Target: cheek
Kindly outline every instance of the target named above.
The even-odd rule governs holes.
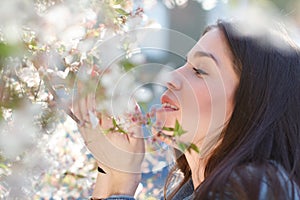
[[[185,109],[186,107],[189,113],[193,113],[193,115],[190,114],[189,117],[195,117],[196,115],[200,115],[205,118],[210,114],[211,110],[212,97],[211,95],[210,88],[206,81],[203,79],[196,78],[198,79],[189,82],[189,88],[185,90],[186,94],[185,93],[186,98],[183,98],[184,102],[183,102]]]
[[[220,132],[230,117],[234,106],[233,104],[234,94],[235,88],[229,83],[225,81],[223,82],[220,81],[219,83],[215,82],[215,84],[210,87],[211,101],[211,122],[210,131],[214,131]]]
[[[200,111],[200,115],[202,115],[202,117],[206,118],[210,117],[212,104],[213,100],[213,97],[209,88],[206,83],[200,86],[202,87],[199,87],[199,91],[197,91],[197,103]]]
[[[199,81],[193,85],[194,97],[195,101],[193,106],[187,104],[191,104],[192,96],[186,100],[186,108],[190,109],[183,112],[183,123],[184,127],[188,127],[188,131],[194,134],[197,134],[196,139],[200,140],[208,136],[213,136],[213,134],[220,131],[225,123],[227,118],[227,109],[232,109],[232,105],[228,108],[230,104],[228,103],[225,85],[220,79],[204,79],[203,81]]]
[[[212,99],[208,89],[207,85],[203,82],[198,81],[186,95],[187,98],[184,98],[185,101],[183,102],[184,108],[182,111],[182,116],[181,120],[183,128],[187,133],[182,136],[182,140],[190,142],[192,141],[196,141],[203,137],[207,132],[210,123],[211,115],[211,107]]]

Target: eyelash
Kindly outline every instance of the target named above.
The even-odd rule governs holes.
[[[194,67],[193,68],[193,69],[197,75],[207,75],[209,74],[204,71],[200,69],[198,69]]]

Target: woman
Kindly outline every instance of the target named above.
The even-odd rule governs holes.
[[[176,120],[180,121],[187,133],[182,135],[180,139],[184,142],[192,142],[200,149],[200,155],[194,151],[186,152],[177,158],[177,164],[167,180],[165,195],[165,199],[300,199],[300,56],[300,51],[286,36],[280,27],[275,27],[271,30],[261,31],[251,35],[248,31],[241,31],[242,26],[236,22],[229,22],[219,21],[216,25],[209,27],[197,43],[188,54],[186,64],[173,72],[173,78],[168,84],[168,89],[162,97],[163,108],[157,112],[157,120],[163,122],[165,126],[173,126]],[[88,139],[101,142],[105,140],[122,147],[132,154],[126,156],[124,163],[126,170],[120,171],[113,167],[100,163],[107,163],[124,164],[108,156],[103,156],[103,148],[101,151],[88,145],[106,174],[99,173],[92,198],[125,199],[131,199],[141,178],[139,171],[143,156],[136,156],[144,151],[143,140],[139,137],[128,137],[113,134],[106,136],[96,136],[97,129],[92,129],[86,126],[79,129],[84,136],[95,135]],[[178,168],[185,175],[180,184],[171,188],[172,175]],[[80,105],[76,113],[81,113],[81,119],[88,114],[82,114],[88,110],[88,105]],[[137,127],[134,131],[136,136],[141,134],[141,130]],[[157,138],[164,141],[167,137],[158,135]],[[165,131],[165,135],[172,134]]]

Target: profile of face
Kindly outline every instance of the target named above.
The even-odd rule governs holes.
[[[239,78],[234,69],[231,53],[227,44],[226,39],[222,32],[217,28],[213,28],[203,35],[200,39],[187,55],[187,62],[181,67],[171,72],[170,79],[167,83],[167,89],[161,98],[162,108],[156,112],[156,121],[166,127],[174,127],[176,120],[180,123],[183,129],[187,132],[181,136],[179,140],[186,143],[195,143],[200,149],[200,151],[217,139],[230,117],[234,107],[234,95],[239,82]],[[166,131],[165,134],[172,134],[174,133]]]

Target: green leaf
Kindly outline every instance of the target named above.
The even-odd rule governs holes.
[[[163,127],[162,130],[169,131],[174,131],[175,129],[171,127]]]
[[[0,42],[0,57],[7,57],[17,55],[21,53],[23,51],[24,47],[22,44],[6,44],[2,42]]]
[[[141,110],[145,111],[149,109],[148,107],[148,103],[146,102],[138,102],[139,107],[140,105]]]
[[[15,108],[20,106],[23,100],[18,91],[17,92],[14,88],[8,87],[4,88],[4,91],[1,91],[4,93],[2,101],[0,101],[0,106],[6,108]]]
[[[79,174],[78,173],[75,177],[79,179],[87,178],[86,177],[86,176]]]
[[[198,153],[200,153],[200,152],[197,146],[193,143],[191,143],[188,149],[189,153],[191,149]]]
[[[113,117],[112,120],[114,127],[117,127],[117,123],[115,119]]]
[[[102,131],[104,135],[106,135],[112,131],[109,129],[103,129]]]
[[[135,67],[136,67],[136,65],[128,60],[127,59],[122,61],[121,60],[121,64],[126,72],[130,70]]]
[[[0,122],[4,119],[3,116],[3,111],[0,107]],[[1,156],[0,159],[1,161]]]
[[[118,126],[117,125],[118,131],[119,133],[123,134],[127,134],[127,133],[122,127]]]
[[[173,136],[178,136],[178,137],[186,133],[188,131],[183,130],[182,126],[179,124],[178,120],[176,120],[175,125]]]
[[[113,4],[116,5],[122,4],[121,3],[125,0],[113,0]]]
[[[130,14],[128,13],[124,10],[120,8],[116,8],[118,9],[115,9],[118,14],[127,16]]]
[[[77,179],[81,179],[86,178],[86,176],[79,174],[74,173],[67,171],[63,174],[65,178],[67,176],[72,176],[76,178]]]
[[[179,150],[183,152],[184,153],[187,149],[187,145],[185,143],[179,142],[178,145]]]
[[[177,119],[176,118],[175,126],[175,130],[178,130],[180,127],[180,125]]]
[[[5,169],[9,168],[5,165],[6,164],[1,163],[0,164],[0,168]]]
[[[147,119],[147,125],[151,125],[152,123],[152,121],[150,117]]]

